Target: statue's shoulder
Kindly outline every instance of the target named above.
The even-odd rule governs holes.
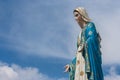
[[[92,30],[96,30],[95,25],[93,22],[89,22],[87,25],[86,31],[87,29],[87,31]]]
[[[87,28],[91,28],[96,26],[95,25],[93,22],[89,22],[87,26],[89,27]]]
[[[92,33],[96,33],[96,31],[95,24],[93,22],[89,22],[86,29],[86,33],[88,33],[88,35],[92,35]]]

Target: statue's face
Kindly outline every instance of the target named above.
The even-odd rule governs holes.
[[[78,12],[74,12],[74,16],[76,21],[78,22],[82,21],[82,17]]]

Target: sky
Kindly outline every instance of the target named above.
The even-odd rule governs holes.
[[[107,80],[120,80],[120,53],[119,55],[120,46],[119,48],[120,42],[119,32],[120,28],[120,9],[119,5],[120,1],[118,0],[115,1],[111,0],[0,0],[0,80],[68,80],[68,73],[64,73],[64,66],[72,61],[72,58],[75,56],[76,48],[77,37],[81,30],[78,25],[74,18],[73,14],[73,10],[77,7],[81,6],[85,8],[88,12],[89,16],[95,24],[96,27],[102,38],[102,49],[101,47],[102,55],[102,66],[104,74],[104,79]]]

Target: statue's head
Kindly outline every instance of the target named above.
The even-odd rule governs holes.
[[[79,7],[77,8],[73,11],[73,15],[74,14],[76,21],[77,19],[77,22],[81,21],[90,22],[91,19],[89,17],[86,11],[83,7]]]

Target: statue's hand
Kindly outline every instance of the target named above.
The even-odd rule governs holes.
[[[68,72],[68,71],[70,67],[68,63],[65,67],[64,65],[65,68],[65,71],[63,72]]]
[[[81,45],[80,47],[79,45],[78,52],[82,52],[84,48],[84,45]]]
[[[79,52],[82,52],[84,48],[83,46],[80,51],[79,49]]]

